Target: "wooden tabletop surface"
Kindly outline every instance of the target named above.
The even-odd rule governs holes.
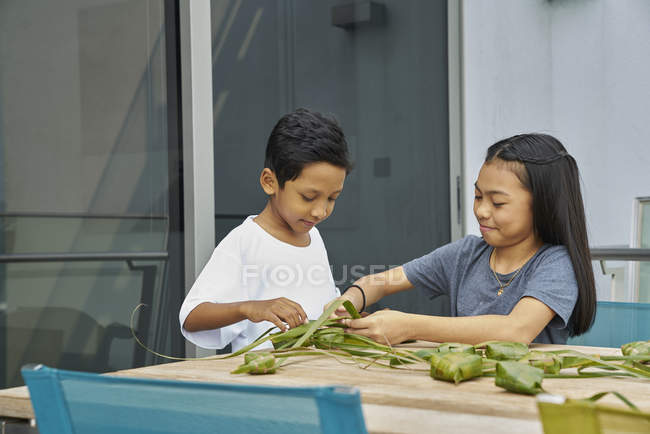
[[[288,386],[346,385],[358,387],[361,392],[365,419],[370,432],[416,432],[429,431],[434,428],[443,432],[453,430],[455,434],[467,432],[525,432],[542,433],[534,397],[506,392],[494,385],[494,378],[485,377],[457,384],[434,380],[425,371],[405,369],[401,370],[371,366],[363,369],[357,365],[342,363],[329,357],[292,357],[276,374],[256,376],[229,374],[235,367],[242,363],[243,355],[231,359],[183,361],[115,372],[108,374],[118,376],[210,382]],[[585,398],[602,391],[620,391],[643,411],[650,411],[650,381],[628,378],[601,377],[585,379],[544,379],[543,386],[546,391],[572,398]],[[0,390],[0,416],[32,418],[33,414],[26,387]],[[616,348],[605,348],[549,345],[531,345],[539,350],[572,349],[590,354],[615,355],[621,352]],[[617,406],[623,405],[614,398],[606,397],[600,402]]]

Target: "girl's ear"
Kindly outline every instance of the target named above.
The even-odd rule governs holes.
[[[279,185],[276,176],[272,170],[268,168],[264,168],[261,173],[260,178],[260,183],[262,188],[266,194],[270,196],[274,195],[279,188]]]

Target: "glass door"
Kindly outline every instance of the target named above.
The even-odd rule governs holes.
[[[24,363],[42,363],[59,368],[101,372],[151,364],[154,359],[134,343],[130,329],[131,312],[140,303],[147,304],[135,320],[135,330],[145,342],[163,352],[183,355],[183,347],[177,324],[177,313],[183,290],[182,237],[179,167],[178,115],[175,78],[170,80],[168,72],[177,68],[177,29],[164,23],[175,23],[175,2],[158,0],[69,0],[59,2],[2,0],[0,10],[0,388],[22,384],[19,369]]]

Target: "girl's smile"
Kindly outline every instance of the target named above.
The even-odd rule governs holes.
[[[532,195],[521,182],[514,170],[526,170],[520,163],[509,163],[499,160],[483,164],[475,185],[474,212],[478,222],[480,231],[485,241],[499,252],[500,263],[495,263],[496,271],[503,273],[508,272],[522,261],[518,258],[526,256],[532,251],[536,250],[541,244],[534,230],[532,206]]]

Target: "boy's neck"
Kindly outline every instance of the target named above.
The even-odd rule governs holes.
[[[305,247],[310,245],[311,239],[309,233],[296,233],[277,212],[273,207],[270,200],[264,208],[253,220],[263,229],[275,238],[283,242],[299,247]]]

